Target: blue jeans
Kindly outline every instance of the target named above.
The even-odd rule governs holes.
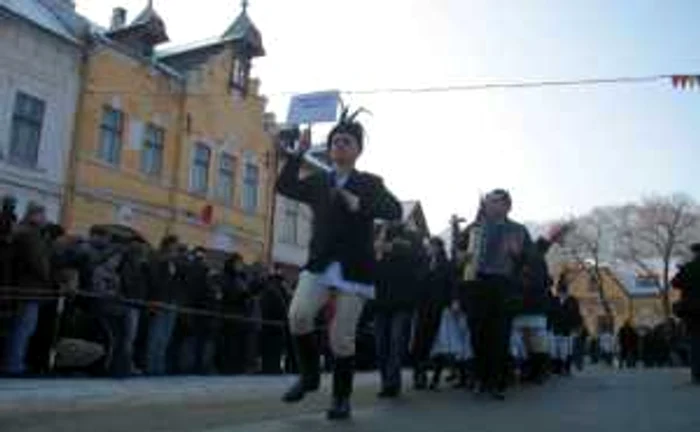
[[[375,318],[375,336],[378,367],[381,376],[382,388],[387,390],[398,391],[401,389],[401,378],[402,362],[404,355],[407,351],[410,331],[410,325],[412,314],[408,311],[377,311]]]
[[[150,319],[146,352],[146,372],[151,375],[165,375],[167,371],[167,364],[166,359],[168,347],[170,343],[177,318],[177,314],[173,311],[157,311]]]
[[[125,325],[124,342],[125,346],[124,351],[128,359],[130,367],[130,372],[134,371],[133,361],[134,363],[134,349],[135,343],[138,333],[141,311],[140,309],[134,308],[126,308],[126,315],[124,325]]]
[[[10,320],[7,337],[5,343],[2,367],[3,372],[10,374],[22,374],[26,372],[26,368],[25,359],[31,337],[35,332],[37,327],[39,312],[39,302],[31,301],[22,304],[14,317]]]

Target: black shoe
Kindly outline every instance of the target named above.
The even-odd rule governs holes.
[[[288,403],[296,403],[302,401],[305,397],[307,393],[311,393],[317,391],[320,386],[319,382],[312,383],[304,381],[304,378],[300,378],[282,397],[283,402]]]
[[[337,358],[334,365],[333,382],[333,394],[331,407],[327,413],[328,420],[343,420],[347,419],[351,416],[350,397],[353,390],[354,368],[354,357]]]
[[[505,392],[502,390],[495,389],[490,391],[490,396],[495,400],[500,401],[504,401],[505,399]]]
[[[299,336],[295,338],[295,346],[297,350],[300,378],[282,397],[283,402],[288,403],[297,403],[304,399],[307,393],[314,392],[318,390],[320,386],[320,358],[318,352],[316,335],[310,333],[309,335]]]
[[[327,416],[328,420],[335,421],[342,420],[346,420],[350,419],[351,415],[351,407],[350,403],[349,398],[333,398],[332,404],[327,412]]]
[[[400,395],[400,391],[398,389],[390,388],[385,388],[380,391],[377,395],[378,398],[383,399],[392,399],[396,398]]]

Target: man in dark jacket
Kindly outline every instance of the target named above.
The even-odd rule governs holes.
[[[167,354],[178,315],[172,308],[176,303],[179,293],[181,277],[177,263],[178,239],[174,236],[167,236],[162,241],[159,253],[151,265],[149,287],[147,298],[151,304],[148,337],[146,351],[146,372],[151,375],[164,375],[167,371]]]
[[[499,189],[491,192],[484,199],[477,220],[467,228],[458,243],[459,254],[466,265],[465,270],[461,275],[461,289],[466,292],[468,308],[467,312],[475,358],[475,372],[480,385],[480,390],[488,393],[495,399],[503,401],[507,384],[508,356],[511,328],[513,299],[519,297],[522,280],[522,269],[532,255],[533,250],[531,237],[525,226],[508,219],[512,206],[511,196],[507,191]]]
[[[28,205],[25,216],[13,235],[12,243],[13,253],[13,281],[18,289],[16,295],[25,295],[29,297],[37,297],[47,290],[51,288],[51,278],[50,267],[51,253],[49,245],[42,232],[42,228],[46,221],[45,210],[43,206],[32,202]],[[25,360],[30,340],[37,327],[40,302],[36,300],[24,300],[17,303],[16,312],[11,320],[5,342],[2,372],[9,375],[23,375],[26,370]]]
[[[429,366],[431,353],[440,325],[443,310],[450,306],[454,291],[455,277],[455,271],[453,263],[448,259],[444,243],[440,238],[435,237],[430,240],[425,265],[425,275],[420,282],[422,286],[419,295],[415,327],[412,344],[412,356],[414,364],[414,387],[418,390],[423,390],[427,388],[427,371]],[[460,378],[460,384],[466,384],[466,376]]]
[[[186,373],[193,373],[205,375],[214,372],[212,363],[215,337],[215,331],[216,318],[205,315],[182,315],[183,321],[188,324],[183,327],[184,339],[180,347],[180,371]],[[185,293],[184,306],[203,311],[217,312],[218,299],[216,293],[216,285],[210,280],[210,268],[206,261],[206,252],[204,248],[198,247],[193,251],[191,259],[187,266],[181,269],[184,274],[184,289]]]
[[[401,371],[404,355],[407,351],[411,320],[419,298],[424,269],[422,246],[402,225],[389,225],[385,236],[380,236],[377,246],[378,254],[376,293],[374,304],[377,365],[381,376],[381,390],[378,397],[385,398],[394,398],[399,396],[401,391]]]
[[[569,294],[568,276],[565,272],[561,277],[557,285],[557,297],[553,298],[552,324],[552,329],[554,336],[554,345],[553,372],[556,374],[570,375],[572,362],[573,350],[573,338],[580,330],[583,322],[578,301],[577,299]]]
[[[374,219],[400,220],[402,211],[400,203],[385,187],[382,179],[372,174],[356,171],[355,166],[364,145],[364,128],[345,109],[339,122],[328,136],[328,148],[334,168],[332,173],[319,173],[306,178],[299,178],[303,154],[310,146],[310,133],[305,133],[300,144],[300,151],[288,159],[278,179],[277,190],[284,196],[308,204],[314,214],[309,261],[301,275],[290,308],[290,326],[296,342],[301,373],[300,379],[284,396],[284,402],[293,403],[301,401],[307,392],[316,391],[319,386],[319,355],[314,330],[314,320],[329,298],[335,303],[333,319],[330,324],[330,345],[335,356],[332,403],[327,415],[330,420],[344,420],[351,416],[350,398],[353,387],[356,327],[366,301],[374,297],[375,260],[373,240]]]
[[[249,323],[236,319],[232,317],[246,317],[248,312],[248,301],[250,297],[250,293],[247,288],[247,280],[244,271],[244,263],[242,257],[235,252],[225,261],[223,271],[217,282],[221,289],[222,295],[222,311],[227,317],[223,320],[220,340],[217,352],[219,371],[225,374],[239,374],[245,371],[247,354],[246,349]]]
[[[285,327],[289,301],[285,280],[279,272],[275,271],[265,281],[259,297],[260,311],[263,322],[260,335],[260,348],[262,360],[262,373],[270,375],[282,374],[282,357],[286,346]]]
[[[620,349],[620,368],[635,368],[638,360],[639,336],[629,320],[620,328],[618,335],[618,345]]]
[[[674,309],[677,316],[684,320],[690,334],[691,366],[691,373],[694,384],[700,384],[700,243],[696,243],[691,248],[694,257],[687,263],[681,266],[678,272],[672,282],[672,286],[681,291],[681,299],[674,305]]]
[[[16,200],[12,197],[7,196],[2,199],[2,207],[0,210],[0,287],[8,288],[12,283],[12,257],[13,249],[11,245],[12,236],[17,220],[15,210]]]

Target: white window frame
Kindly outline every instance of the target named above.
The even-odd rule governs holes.
[[[209,190],[209,182],[212,156],[213,152],[210,146],[202,141],[197,141],[192,148],[192,153],[190,173],[190,191],[197,194],[206,195]],[[203,178],[199,178],[201,174],[200,170],[203,170]],[[200,157],[205,154],[207,157]]]
[[[8,154],[8,158],[9,162],[15,165],[30,168],[37,168],[38,163],[47,104],[45,100],[27,93],[18,90],[15,95],[10,131]],[[35,135],[32,139],[33,148],[28,151],[33,154],[29,155],[22,145],[27,143],[19,143],[20,138],[19,135],[22,128],[34,128],[32,131]],[[31,112],[19,112],[21,100],[25,102],[25,106],[28,104],[35,104],[32,108]]]

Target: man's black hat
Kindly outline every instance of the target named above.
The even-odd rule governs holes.
[[[361,112],[368,112],[365,108],[359,108],[351,114],[349,114],[349,107],[344,107],[341,113],[338,123],[336,124],[328,135],[327,146],[330,151],[333,138],[336,134],[344,133],[353,136],[357,141],[361,152],[364,145],[364,134],[365,136],[364,127],[355,119]]]

